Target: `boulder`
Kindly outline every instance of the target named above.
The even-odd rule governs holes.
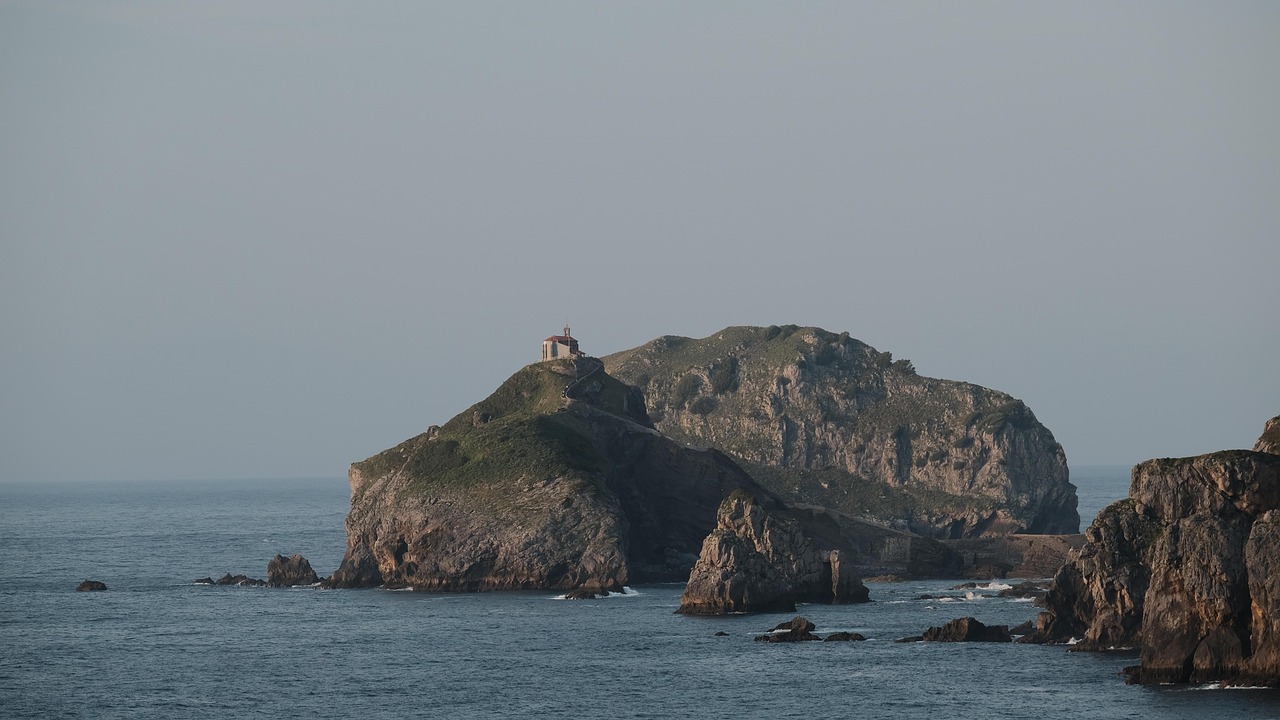
[[[566,593],[563,597],[567,600],[591,600],[603,597],[590,590],[578,589]]]
[[[823,638],[824,642],[847,641],[865,641],[866,637],[859,633],[841,631],[839,632],[832,633]]]
[[[1011,642],[1012,638],[1007,626],[987,626],[971,616],[953,620],[940,627],[931,627],[925,631],[921,637],[924,641],[931,642]]]
[[[104,591],[108,589],[104,582],[86,579],[76,587],[76,592],[93,592]]]
[[[278,554],[268,563],[266,585],[274,587],[308,586],[318,584],[320,580],[307,559],[299,554],[295,554],[288,558]]]
[[[210,577],[204,577],[192,581],[193,584],[202,585],[215,585],[215,580]]]

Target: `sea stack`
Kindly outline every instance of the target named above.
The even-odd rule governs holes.
[[[1047,609],[1038,618],[1035,639],[1052,643],[1080,639],[1077,649],[1141,648],[1141,664],[1128,670],[1131,682],[1149,683],[1222,681],[1231,684],[1280,686],[1280,454],[1237,450],[1186,458],[1149,460],[1133,468],[1130,497],[1106,508],[1086,534],[1087,541],[1078,559],[1060,569],[1045,600]]]

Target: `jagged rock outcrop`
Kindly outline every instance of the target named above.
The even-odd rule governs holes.
[[[1229,683],[1280,685],[1280,455],[1240,450],[1187,458],[1150,460],[1134,467],[1130,497],[1105,509],[1086,533],[1087,541],[1077,560],[1061,568],[1045,600],[1046,611],[1039,616],[1033,641],[1064,642],[1079,638],[1078,649],[1141,647],[1141,664],[1129,670],[1131,681],[1148,683],[1225,681]]]
[[[546,589],[621,591],[626,583],[685,580],[714,521],[719,502],[736,488],[765,492],[739,467],[719,451],[686,447],[653,430],[640,393],[607,375],[597,360],[583,358],[533,364],[516,373],[494,394],[443,425],[351,467],[352,506],[347,519],[348,548],[342,564],[327,583],[335,587],[391,586],[443,591]]]
[[[908,361],[898,360],[844,334],[837,335],[818,328],[773,327],[731,327],[702,340],[668,336],[604,358],[611,374],[643,390],[656,429],[686,443],[720,448],[739,460],[753,477],[789,501],[814,504],[889,523],[937,539],[1019,533],[1076,533],[1080,523],[1062,447],[1023,403],[1003,393],[975,385],[918,376]]]
[[[717,527],[704,543],[702,553],[689,578],[677,613],[714,615],[738,612],[794,611],[796,602],[839,603],[868,601],[870,595],[849,562],[850,552],[811,537],[802,522],[794,517],[779,502],[762,502],[740,489],[724,500],[717,513]]]
[[[1255,452],[1262,452],[1272,454],[1280,454],[1280,415],[1270,419],[1265,425],[1263,434],[1261,435],[1253,448]]]
[[[299,554],[295,554],[288,558],[278,554],[268,563],[266,585],[274,587],[309,586],[319,583],[320,579],[306,558]]]

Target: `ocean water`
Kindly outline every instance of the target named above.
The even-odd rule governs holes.
[[[241,482],[0,485],[0,718],[300,718],[510,717],[705,718],[1280,718],[1280,695],[1277,691],[1127,686],[1117,674],[1134,656],[1070,653],[1061,647],[977,644],[895,644],[893,640],[966,615],[988,623],[1017,624],[1036,615],[1030,602],[993,598],[994,589],[951,590],[958,580],[872,584],[870,604],[800,607],[822,633],[846,629],[867,635],[867,642],[768,645],[751,640],[790,614],[695,618],[675,615],[680,585],[645,586],[597,601],[564,601],[547,592],[447,595],[369,590],[276,589],[196,586],[192,579],[231,572],[263,577],[270,556],[300,552],[324,575],[342,558],[347,494],[345,480]],[[1081,477],[1082,508],[1125,495],[1127,467],[1120,476]],[[83,578],[103,580],[111,590],[97,594],[73,592]],[[955,594],[941,601],[920,595]]]

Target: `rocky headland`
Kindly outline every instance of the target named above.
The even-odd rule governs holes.
[[[1086,543],[1077,559],[1058,570],[1031,640],[1056,643],[1078,640],[1077,649],[1141,648],[1141,664],[1128,670],[1130,681],[1145,683],[1222,681],[1229,684],[1280,685],[1280,456],[1269,452],[1234,450],[1187,458],[1149,460],[1134,467],[1129,498],[1107,507],[1086,533]],[[1256,447],[1275,448],[1264,437]],[[1277,425],[1274,419],[1266,426],[1271,433]]]
[[[809,326],[731,327],[704,339],[667,336],[603,358],[611,375],[642,390],[655,428],[684,443],[721,449],[733,457],[757,480],[790,502],[822,506],[933,538],[1000,536],[1017,533],[1055,534],[1079,532],[1077,500],[1061,447],[1025,404],[1004,393],[967,383],[918,376],[911,364],[850,337]]]
[[[351,467],[352,507],[347,519],[348,549],[341,565],[328,582],[333,587],[386,586],[445,591],[536,589],[619,591],[628,583],[685,580],[704,538],[712,530],[720,501],[737,489],[765,493],[736,463],[717,450],[684,446],[652,428],[641,393],[606,374],[598,360],[577,358],[533,364],[512,375],[493,395],[444,424]]]

